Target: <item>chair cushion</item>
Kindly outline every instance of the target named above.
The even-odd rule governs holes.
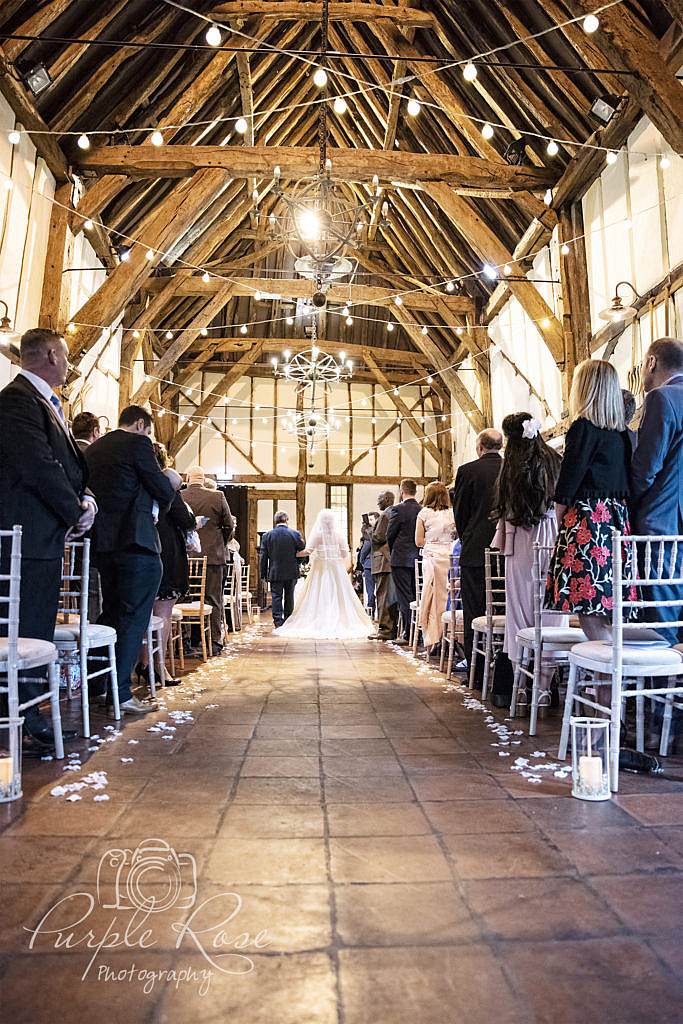
[[[584,642],[587,638],[581,629],[569,627],[556,627],[542,626],[542,636],[544,645],[553,645],[568,646]],[[535,638],[535,629],[532,627],[527,627],[518,631],[516,640],[533,645]]]
[[[411,601],[410,604],[410,609],[412,610],[416,610],[417,608],[417,601]]]
[[[183,617],[199,617],[201,613],[202,609],[200,602],[193,602],[176,605],[181,611]],[[207,603],[204,605],[203,612],[204,616],[210,616],[213,607]]]
[[[450,610],[446,610],[442,615],[441,619],[442,623],[450,623],[451,621],[452,614]],[[463,614],[462,610],[456,610],[455,615],[456,623],[461,623],[463,620]]]
[[[633,666],[680,666],[683,662],[683,646],[680,651],[670,647],[660,647],[652,646],[642,647],[628,646],[626,643],[623,647],[623,664],[624,670]],[[578,658],[609,664],[612,658],[612,645],[597,641],[589,641],[574,645],[571,651],[572,655]]]
[[[475,617],[472,622],[472,628],[480,632],[485,632],[487,628],[487,620],[485,615]],[[492,617],[494,631],[503,631],[505,627],[505,615],[495,615]]]
[[[59,654],[54,644],[50,642],[32,638],[20,638],[18,640],[18,654],[20,661],[20,667],[27,668],[37,667],[49,664],[57,660]],[[8,638],[0,638],[0,663],[8,661]]]
[[[181,608],[174,604],[174,606],[171,613],[171,617],[172,621],[181,621],[183,617],[183,613]]]
[[[87,646],[92,647],[103,646],[115,642],[117,638],[115,628],[108,626],[89,622],[86,628]],[[74,644],[79,641],[80,631],[80,625],[78,621],[65,624],[58,624],[55,629],[54,640],[55,644]]]
[[[150,626],[153,632],[162,629],[164,625],[164,620],[160,616],[152,615],[150,621]]]

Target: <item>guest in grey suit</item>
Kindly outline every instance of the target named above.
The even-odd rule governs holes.
[[[683,534],[683,341],[671,338],[661,338],[652,343],[643,361],[642,378],[646,394],[638,437],[638,443],[632,463],[631,506],[632,529],[635,534],[668,535]],[[683,588],[662,586],[648,589],[647,598],[651,600],[683,600]],[[682,617],[680,607],[655,608],[656,617],[674,621]],[[683,630],[659,628],[658,632],[673,644],[683,638]],[[682,552],[678,559],[677,576],[681,575]]]

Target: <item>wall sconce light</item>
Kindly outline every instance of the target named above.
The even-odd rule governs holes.
[[[637,312],[636,306],[631,305],[624,305],[619,293],[619,289],[624,285],[630,288],[637,300],[641,297],[633,285],[628,281],[619,281],[615,288],[615,294],[609,307],[600,311],[599,315],[600,319],[610,322],[619,322],[630,316],[635,316]]]

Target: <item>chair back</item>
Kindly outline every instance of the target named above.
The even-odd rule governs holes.
[[[457,612],[461,609],[461,584],[459,570],[459,560],[457,556],[451,555],[448,575],[449,605],[452,626],[454,631],[456,627]]]
[[[224,601],[229,604],[236,599],[237,593],[237,576],[234,562],[229,562],[226,567],[226,572],[224,577],[223,590]]]
[[[415,559],[415,582],[416,602],[419,607],[423,584],[423,563],[421,559]]]
[[[188,557],[188,569],[190,601],[199,603],[202,610],[205,602],[206,572],[207,570],[207,556]]]
[[[9,565],[9,573],[0,572],[0,634],[8,638],[8,657],[7,664],[8,670],[16,668],[18,660],[18,647],[20,600],[22,527],[16,524],[12,529],[0,531],[0,566]]]
[[[494,615],[505,615],[505,556],[499,551],[488,547],[485,551],[485,574],[487,627],[491,629]]]
[[[551,557],[554,549],[553,545],[543,545],[535,542],[533,546],[534,552],[532,575],[533,583],[533,602],[534,628],[536,635],[536,641],[540,643],[543,619],[547,575]]]
[[[624,636],[624,624],[628,621],[629,641],[638,643],[639,632],[645,642],[651,639],[645,631],[656,631],[660,628],[679,631],[683,625],[683,535],[624,535],[612,529],[613,590],[612,607],[606,606],[606,611],[612,611],[613,670],[621,673]],[[667,596],[656,599],[654,588],[667,588]],[[631,621],[631,614],[637,609],[637,621]]]
[[[57,620],[68,623],[73,617],[79,617],[81,634],[86,633],[88,610],[88,598],[90,563],[90,539],[79,541],[69,541],[65,543]]]
[[[241,583],[242,593],[244,594],[249,591],[250,577],[250,564],[243,564],[241,567]]]

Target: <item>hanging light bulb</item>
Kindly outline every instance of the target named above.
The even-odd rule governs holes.
[[[8,135],[8,140],[11,145],[18,145],[21,140],[21,136],[20,132],[16,130],[11,130]]]
[[[348,109],[348,106],[345,98],[340,96],[335,99],[333,107],[336,114],[342,115],[346,113]]]
[[[569,246],[565,243],[563,243],[561,247],[560,251],[563,256],[565,256],[569,255],[570,251],[570,250]]]
[[[401,296],[397,294],[394,298],[394,302],[396,306],[400,306],[399,307],[403,305],[403,300]]]
[[[390,320],[387,324],[387,331],[391,333],[394,329],[394,325]]]
[[[455,289],[455,285],[453,281],[448,281],[445,286],[447,292],[452,293]]]
[[[90,147],[90,140],[86,134],[81,134],[78,138],[77,143],[78,147],[84,150],[88,150]]]
[[[148,249],[145,254],[145,256],[148,261],[152,261],[154,258],[154,252],[152,249]]]
[[[421,330],[421,333],[425,336],[429,335],[428,334],[428,330],[427,326],[423,326]]]
[[[582,25],[584,32],[591,34],[595,32],[599,27],[600,23],[598,17],[593,14],[589,14],[584,19]]]
[[[665,155],[662,155],[659,162],[661,168],[666,169],[670,167],[671,162],[669,157]]]
[[[165,334],[165,338],[168,340],[172,340],[173,336],[173,334],[171,330],[167,330]]]
[[[461,325],[456,328],[456,333],[459,337],[460,336],[464,333],[464,329]]]
[[[415,98],[411,97],[408,102],[407,107],[407,111],[410,116],[414,117],[418,116],[421,110],[421,105],[419,101]]]
[[[126,247],[120,247],[118,251],[119,257],[122,262],[126,262],[130,260],[130,249]]]
[[[328,80],[328,76],[326,70],[320,66],[315,72],[313,79],[315,85],[319,88],[324,88],[327,84]]]
[[[346,319],[345,323],[349,327],[353,325],[353,318],[349,315]]]
[[[210,277],[209,273],[206,271],[202,274],[201,278],[204,283],[208,283],[210,281]]]
[[[291,351],[286,349],[283,353],[283,354],[285,361],[289,361],[291,357]]]
[[[208,331],[206,327],[202,327],[200,330],[200,334],[203,338],[204,337],[208,336]]]
[[[506,263],[503,268],[503,272],[505,276],[510,276],[512,273],[512,268],[510,264]]]
[[[133,338],[137,340],[138,339],[140,338],[140,332],[137,330],[133,330],[132,334]]]
[[[164,143],[164,138],[162,132],[158,130],[155,130],[150,137],[150,143],[156,147],[161,147]]]
[[[294,322],[294,318],[291,316],[287,316],[286,321],[287,325],[291,326]]]
[[[242,324],[240,328],[240,333],[246,336],[248,329],[246,324]]]
[[[617,152],[611,150],[606,153],[606,163],[609,165],[613,165],[617,162],[618,158]]]
[[[71,322],[67,325],[67,332],[71,334],[72,334],[76,332],[76,327],[75,323]]]
[[[463,71],[463,76],[466,81],[470,82],[474,81],[477,77],[478,72],[476,67],[471,61],[464,66]]]
[[[209,46],[216,47],[220,46],[222,41],[222,35],[218,27],[213,23],[206,32],[205,37],[206,42]]]
[[[246,119],[242,116],[237,119],[234,126],[236,132],[240,134],[246,134],[248,127],[248,123]]]
[[[94,223],[91,219],[87,219],[84,223],[83,228],[84,226],[84,230],[89,231],[93,229],[94,225]]]
[[[482,269],[484,276],[490,280],[497,280],[499,275],[496,267],[490,264],[485,263]]]
[[[433,382],[433,378],[430,374],[426,379],[427,384],[430,384],[430,386]]]
[[[482,135],[484,139],[488,140],[492,138],[494,134],[494,129],[489,123],[485,123],[482,128]]]
[[[559,146],[555,140],[551,139],[548,143],[546,151],[549,156],[556,156],[559,151]]]

